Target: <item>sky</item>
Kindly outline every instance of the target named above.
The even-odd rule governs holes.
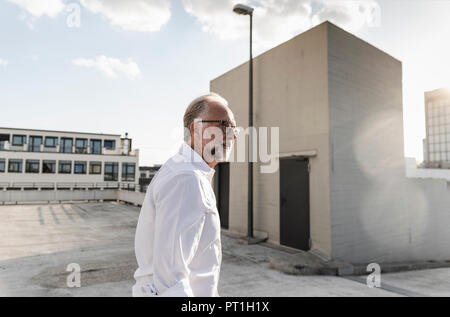
[[[133,140],[133,148],[140,149],[140,166],[164,163],[177,149],[180,139],[183,115],[187,106],[195,97],[209,92],[209,82],[213,79],[248,60],[248,18],[234,14],[231,7],[238,2],[254,6],[254,52],[255,56],[327,20],[332,22],[403,62],[403,91],[405,156],[423,160],[422,141],[425,136],[424,92],[450,86],[450,0],[222,0],[0,0],[0,127],[56,130],[129,135]]]

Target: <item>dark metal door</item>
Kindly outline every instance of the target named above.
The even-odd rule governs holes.
[[[216,166],[216,171],[214,179],[214,189],[216,197],[218,211],[220,216],[221,224],[222,228],[227,229],[229,228],[229,195],[230,173],[230,163],[221,163]]]
[[[308,159],[299,158],[293,159],[282,159],[280,162],[280,244],[305,251],[310,250],[310,227],[309,180]]]

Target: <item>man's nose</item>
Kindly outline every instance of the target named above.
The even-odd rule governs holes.
[[[229,138],[235,140],[237,137],[239,133],[240,132],[236,129],[232,129],[228,128],[224,136],[224,137]]]
[[[238,138],[237,137],[235,134],[231,134],[233,135],[225,136],[223,140],[225,141],[223,142],[234,141]]]

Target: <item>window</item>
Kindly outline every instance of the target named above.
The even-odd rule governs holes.
[[[87,153],[88,141],[87,139],[76,139],[75,146],[75,153],[84,154],[86,154]]]
[[[0,159],[0,172],[5,172],[5,159]]]
[[[105,140],[104,143],[104,147],[109,150],[114,150],[115,148],[115,140]]]
[[[6,143],[10,141],[10,135],[8,134],[0,134],[0,150],[3,150],[5,146]]]
[[[58,143],[58,138],[56,137],[46,137],[45,140],[45,147],[56,147]]]
[[[40,152],[40,147],[42,143],[42,137],[40,136],[30,136],[29,141],[29,152]]]
[[[135,163],[122,163],[122,181],[135,181]]]
[[[114,163],[108,162],[106,164],[105,162],[104,175],[104,181],[118,181],[118,163]]]
[[[72,162],[70,161],[59,161],[59,166],[58,173],[63,174],[71,174],[71,170]]]
[[[26,167],[25,172],[28,173],[39,173],[40,163],[40,161],[38,160],[26,160]]]
[[[74,173],[77,174],[86,174],[86,162],[82,162],[76,161],[74,165]]]
[[[22,173],[22,168],[23,160],[17,159],[9,159],[8,170],[8,172],[13,173]]]
[[[42,169],[42,173],[49,174],[56,173],[56,161],[46,160],[43,161]]]
[[[101,140],[90,140],[91,144],[90,145],[90,153],[93,154],[101,154],[101,150],[102,142]]]
[[[100,162],[90,162],[89,165],[89,174],[101,174],[102,163]]]
[[[72,153],[73,139],[71,138],[61,138],[61,142],[60,151],[62,153]]]
[[[13,145],[18,146],[24,146],[22,145],[26,144],[26,136],[24,135],[13,135]]]
[[[140,176],[142,178],[146,178],[146,173],[141,173]]]

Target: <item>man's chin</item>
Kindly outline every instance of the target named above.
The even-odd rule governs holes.
[[[217,158],[214,160],[218,163],[223,163],[228,162],[228,160],[224,158]]]
[[[223,150],[221,153],[220,149],[218,150],[212,150],[206,155],[205,156],[205,161],[209,164],[214,162],[215,161],[217,163],[225,163],[230,161],[231,155],[231,150]]]
[[[225,163],[230,161],[230,155],[226,155],[222,156],[216,156],[215,158],[216,162],[221,163]]]

